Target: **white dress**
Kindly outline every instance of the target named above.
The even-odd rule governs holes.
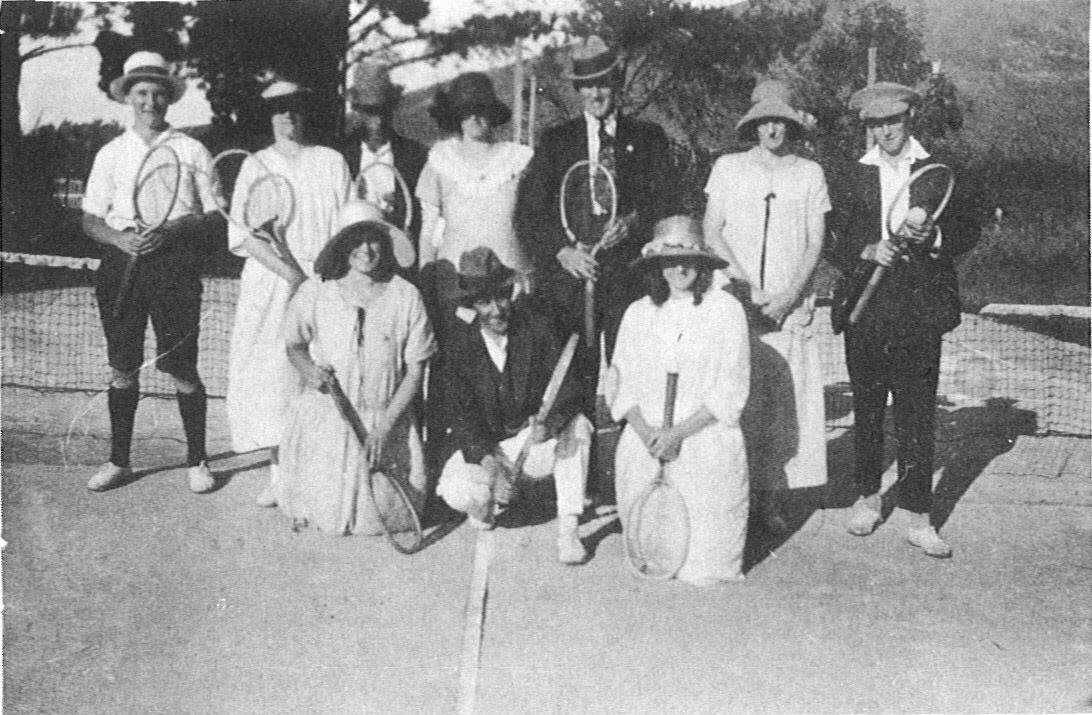
[[[464,252],[483,245],[492,249],[504,264],[521,272],[528,270],[528,263],[521,254],[515,235],[514,216],[519,181],[534,152],[528,146],[512,142],[498,142],[496,153],[488,165],[482,168],[469,165],[455,152],[460,139],[452,138],[439,141],[431,148],[427,162],[418,180],[416,194],[421,201],[436,208],[443,220],[442,236],[432,237],[438,248],[437,259],[446,259],[458,268],[460,257]]]
[[[336,281],[310,280],[303,284],[290,303],[284,326],[285,341],[292,344],[308,344],[311,357],[318,365],[331,366],[350,401],[361,415],[365,428],[370,430],[396,392],[410,366],[428,360],[437,349],[419,292],[407,281],[395,275],[384,292],[365,308],[362,322],[359,317],[360,304]],[[272,487],[280,508],[289,516],[331,534],[379,534],[383,529],[374,510],[367,485],[368,471],[358,440],[337,410],[331,396],[306,388],[291,404],[280,454],[281,466]],[[392,429],[383,449],[380,470],[400,472],[415,488],[418,509],[424,504],[426,477],[423,447],[412,404]]]
[[[827,480],[824,394],[818,346],[814,340],[814,294],[808,290],[801,304],[790,313],[780,329],[753,337],[751,396],[743,417],[752,481],[760,490],[822,486]],[[756,282],[763,276],[761,288],[774,294],[789,287],[803,257],[807,233],[831,208],[822,168],[815,162],[794,156],[774,170],[757,160],[757,149],[718,158],[705,188],[709,202],[719,205],[727,218],[720,234],[749,277]],[[765,265],[762,260],[762,245],[766,215],[765,197],[771,194]]]
[[[658,307],[647,297],[631,304],[622,321],[612,365],[618,387],[611,404],[612,416],[619,421],[632,407],[637,406],[650,426],[659,427],[662,422],[667,372],[678,372],[675,420],[680,423],[704,405],[717,420],[683,442],[678,458],[668,464],[668,476],[684,498],[689,512],[691,534],[687,558],[677,578],[697,582],[741,579],[749,501],[748,467],[739,418],[747,398],[749,382],[749,351],[746,320],[739,302],[724,292],[716,289],[708,291],[700,305],[695,306],[691,296],[668,300]],[[653,480],[659,467],[631,425],[625,428],[616,450],[616,492],[624,530],[629,509],[641,490]]]
[[[300,389],[299,377],[288,361],[280,331],[289,297],[289,283],[250,257],[243,268],[230,345],[226,406],[234,451],[240,453],[278,445],[281,439],[285,411],[290,400]],[[295,215],[285,231],[288,245],[304,272],[311,276],[314,259],[332,235],[337,212],[348,197],[350,176],[344,160],[339,153],[326,147],[312,146],[303,149],[297,158],[289,159],[270,147],[254,155],[270,172],[282,174],[291,181],[296,197]],[[253,159],[247,159],[240,170],[232,200],[232,214],[240,216],[248,187],[264,172]],[[229,223],[229,246],[235,254],[247,256],[244,242],[249,234]]]

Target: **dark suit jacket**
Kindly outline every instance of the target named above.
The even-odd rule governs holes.
[[[643,294],[642,286],[628,266],[651,236],[651,229],[655,222],[679,210],[678,184],[671,162],[667,137],[659,126],[619,114],[615,139],[615,175],[618,191],[618,216],[624,216],[636,208],[638,221],[625,242],[598,255],[602,271],[596,299],[608,303],[621,301],[620,309]],[[582,283],[563,270],[556,258],[558,251],[569,244],[561,224],[558,206],[558,196],[564,174],[573,163],[588,158],[586,122],[582,116],[547,130],[542,136],[521,184],[516,217],[517,237],[525,254],[532,261],[536,293],[542,288],[551,295],[545,301],[555,306],[577,305],[582,299]]]
[[[477,322],[468,325],[460,321],[451,329],[445,351],[445,400],[454,441],[453,448],[461,450],[467,462],[476,464],[500,442],[515,435],[539,409],[543,395],[561,351],[552,326],[546,318],[521,306],[514,309],[510,323],[505,371],[499,372],[489,356]],[[555,431],[575,416],[582,405],[571,370],[562,385],[547,423]]]
[[[961,187],[957,175],[955,194],[938,222],[943,236],[939,253],[933,256],[928,249],[912,248],[908,261],[900,261],[888,269],[874,296],[862,315],[856,329],[871,331],[890,338],[940,335],[956,327],[960,321],[961,308],[953,258],[971,249],[978,240],[980,225],[976,203],[967,187]],[[845,184],[835,188],[834,229],[837,239],[828,256],[843,273],[835,294],[836,305],[842,296],[859,292],[878,264],[859,258],[863,248],[881,239],[881,193],[878,167],[855,163],[847,172]],[[930,210],[935,203],[935,186],[932,190],[911,193],[911,206],[920,205]],[[947,163],[941,157],[934,156],[912,165],[914,171],[928,163]]]
[[[428,158],[428,148],[416,141],[392,132],[390,140],[395,167],[406,181],[412,197],[415,193],[418,178]],[[358,134],[348,136],[342,147],[342,153],[348,165],[352,178],[356,179],[360,169],[362,137]],[[394,208],[390,218],[391,222],[401,228],[404,222],[406,209],[401,192],[396,192]],[[421,226],[421,215],[419,201],[414,197],[414,220],[410,228],[410,238],[416,250]]]

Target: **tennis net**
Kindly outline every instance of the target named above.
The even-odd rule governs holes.
[[[1092,378],[1089,348],[1089,309],[1060,306],[990,306],[976,314],[964,313],[962,325],[945,337],[939,391],[940,406],[951,407],[999,401],[1034,416],[1034,433],[1089,436],[1092,431]],[[101,391],[109,380],[105,348],[94,294],[92,274],[98,263],[95,259],[3,254],[3,286],[0,295],[0,329],[3,335],[2,384],[49,390]],[[223,396],[226,392],[228,349],[238,287],[237,278],[205,278],[198,366],[210,396]],[[828,428],[852,426],[852,402],[841,337],[831,334],[828,308],[818,309],[815,326],[825,384]],[[174,394],[173,381],[150,365],[142,372],[141,387],[146,394]],[[147,330],[145,355],[155,356],[154,336]]]

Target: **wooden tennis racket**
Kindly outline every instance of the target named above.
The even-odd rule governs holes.
[[[405,207],[402,224],[402,231],[408,235],[415,217],[412,193],[408,184],[398,169],[391,165],[379,162],[373,162],[362,169],[354,183],[354,191],[357,198],[378,206],[389,220],[394,217],[397,207],[394,195],[387,192],[387,187],[380,178],[385,173],[393,179],[394,190],[398,192]]]
[[[898,245],[904,244],[905,240],[902,236],[909,220],[916,215],[923,217],[929,216],[929,222],[935,222],[944,211],[951,197],[955,184],[954,172],[946,164],[933,163],[922,167],[913,172],[908,179],[898,190],[888,209],[884,224],[890,240]],[[887,271],[888,266],[876,266],[849,315],[848,324],[855,325],[860,319]],[[897,227],[892,225],[894,211],[902,197],[909,194],[910,209],[906,219]],[[930,217],[927,213],[929,207],[933,209]]]
[[[617,219],[618,194],[615,179],[612,173],[600,163],[582,159],[570,166],[563,177],[559,194],[559,208],[562,226],[571,244],[594,258],[601,251],[611,248],[625,237],[625,231],[612,230]],[[584,285],[584,337],[586,346],[596,346],[594,280],[586,279]]]
[[[661,459],[655,479],[642,490],[628,512],[623,535],[627,560],[637,574],[648,579],[663,580],[673,578],[683,566],[688,552],[690,527],[687,506],[681,494],[668,478],[669,465]],[[677,393],[678,373],[668,373],[666,379],[663,424],[664,429],[672,427]]]
[[[372,469],[368,467],[368,486],[372,501],[389,543],[402,554],[412,554],[422,549],[426,544],[420,512],[412,496],[416,490],[400,475]],[[362,450],[365,450],[368,433],[360,417],[335,376],[331,375],[328,388],[339,413],[351,428]],[[355,494],[350,497],[355,504]]]
[[[135,229],[144,237],[159,229],[168,221],[177,201],[181,180],[181,162],[176,151],[165,142],[153,146],[144,156],[139,166],[132,198],[134,210]],[[119,319],[125,312],[135,276],[139,255],[130,255],[126,261],[111,312],[114,319]]]
[[[232,225],[269,244],[279,258],[301,273],[302,269],[289,248],[285,235],[286,229],[294,218],[297,204],[295,191],[288,177],[273,172],[255,155],[243,149],[229,149],[218,154],[212,161],[210,178],[219,213]],[[247,186],[244,194],[228,190],[235,188],[235,182],[244,164],[252,162],[259,170],[257,177]],[[231,203],[226,199],[232,195]]]
[[[543,395],[540,407],[532,422],[532,426],[543,423],[547,418],[556,400],[562,384],[572,362],[579,337],[575,332],[569,337],[553,370],[549,381]],[[514,464],[514,476],[518,477],[522,471],[531,449],[533,435],[529,435],[523,444]]]

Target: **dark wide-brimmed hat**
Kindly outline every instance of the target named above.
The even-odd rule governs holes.
[[[384,214],[381,208],[370,202],[362,200],[354,200],[348,202],[341,207],[335,221],[335,233],[339,234],[346,229],[359,223],[370,222],[382,225],[387,231],[391,239],[391,246],[394,257],[399,266],[403,268],[408,268],[414,265],[416,258],[416,253],[412,244],[404,232],[386,221]]]
[[[271,115],[288,111],[305,111],[312,103],[312,93],[310,89],[295,82],[284,80],[275,80],[262,91],[261,96],[263,106]]]
[[[642,248],[640,257],[633,261],[632,266],[642,267],[667,259],[693,259],[714,269],[727,267],[727,261],[714,254],[704,243],[701,227],[697,220],[689,216],[680,215],[663,218],[654,226],[652,239]]]
[[[592,35],[586,39],[578,42],[574,47],[571,54],[571,69],[564,77],[576,83],[589,81],[605,77],[615,70],[620,66],[621,59],[598,35]]]
[[[921,101],[921,96],[911,88],[894,82],[878,82],[854,93],[848,103],[848,108],[852,111],[856,111],[861,120],[880,119],[896,116],[907,112]]]
[[[404,88],[391,82],[388,66],[369,60],[364,60],[354,66],[351,80],[347,89],[347,95],[350,103],[356,107],[379,112],[393,108],[400,101]]]
[[[515,284],[516,271],[504,264],[490,247],[480,246],[464,253],[460,256],[457,274],[454,281],[449,281],[448,298],[454,302],[467,303],[481,296],[485,296],[502,287]]]
[[[134,83],[142,81],[151,81],[161,83],[171,93],[167,103],[173,104],[181,98],[186,88],[185,80],[172,74],[168,62],[157,52],[139,51],[132,54],[125,62],[123,68],[123,75],[113,80],[109,87],[110,97],[119,102],[124,102],[129,90]]]
[[[800,131],[810,130],[815,125],[815,119],[809,114],[795,108],[791,89],[781,81],[767,80],[757,84],[751,96],[752,105],[748,111],[737,123],[736,128],[739,136],[746,138],[756,130],[757,126],[762,120],[779,119],[794,123]]]
[[[433,113],[449,112],[461,120],[472,115],[484,116],[495,126],[506,124],[511,118],[511,109],[498,99],[491,81],[486,74],[479,72],[470,72],[461,75],[451,82],[447,89],[438,91]]]

